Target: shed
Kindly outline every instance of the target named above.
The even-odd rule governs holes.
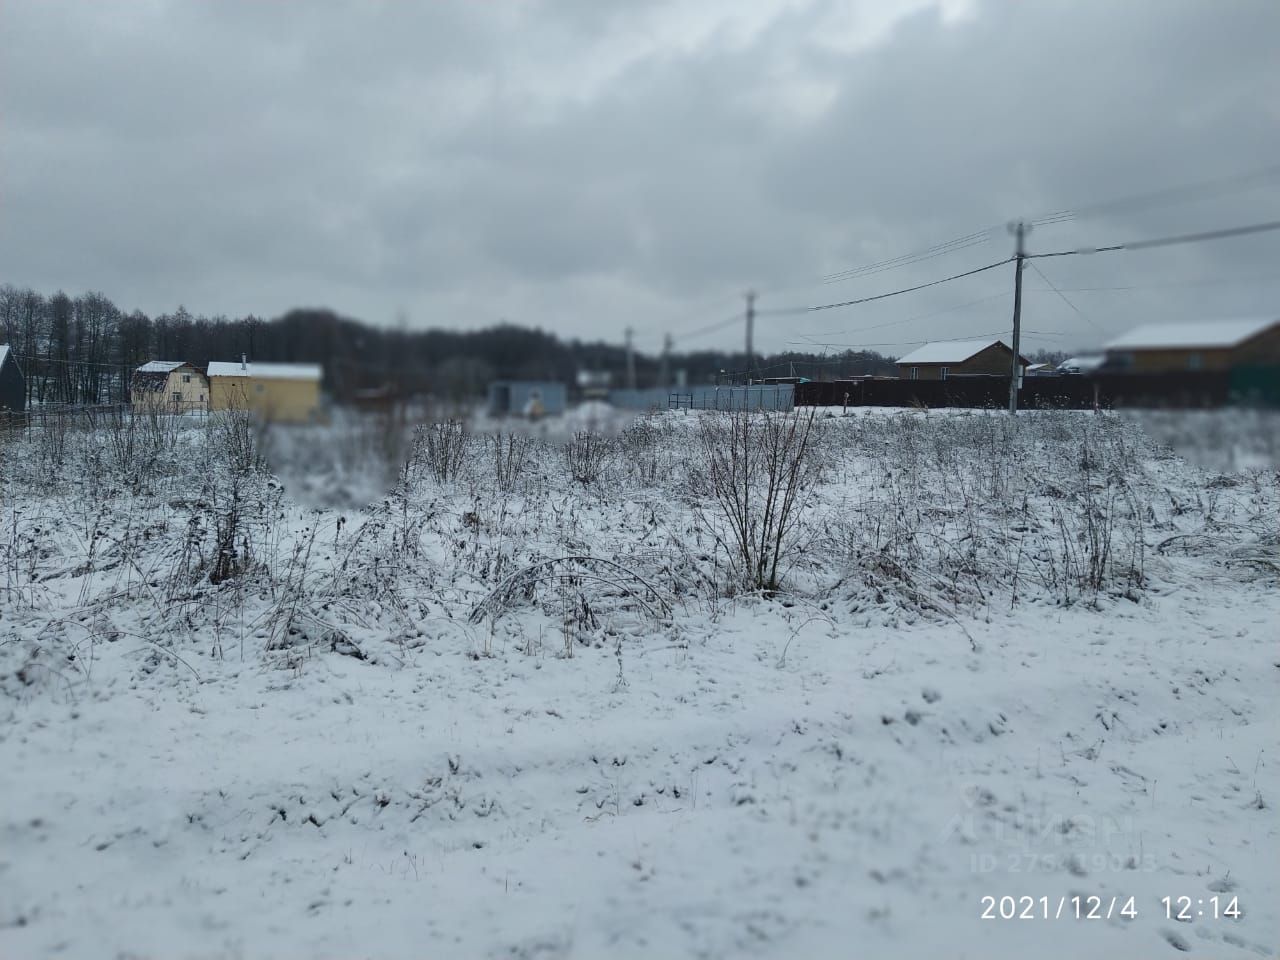
[[[488,389],[487,404],[489,413],[494,416],[525,416],[533,409],[544,415],[562,415],[567,407],[567,389],[565,384],[555,381],[500,380],[492,382]]]
[[[896,361],[899,378],[936,380],[956,376],[990,375],[1007,376],[1011,374],[1013,352],[1003,341],[988,339],[941,341],[927,343]],[[1020,356],[1019,362],[1023,372],[1030,361]]]
[[[17,356],[8,345],[0,345],[0,412],[19,412],[25,410],[26,393],[25,380],[18,364]]]
[[[248,362],[244,357],[239,361],[215,361],[210,363],[207,370],[210,387],[210,406],[211,410],[248,409],[274,422],[287,423],[303,423],[317,420],[320,412],[320,386],[323,370],[316,364]]]

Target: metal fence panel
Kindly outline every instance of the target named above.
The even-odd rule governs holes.
[[[788,411],[795,407],[795,384],[767,384],[747,386],[711,386],[693,387],[685,391],[670,393],[667,405],[673,408],[731,411],[749,410]]]

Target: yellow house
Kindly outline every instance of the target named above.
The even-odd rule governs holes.
[[[319,389],[322,373],[320,365],[306,364],[248,362],[242,358],[239,362],[210,362],[207,371],[210,388],[210,410],[248,409],[274,422],[291,423],[311,422],[318,418],[320,403]]]
[[[208,407],[209,382],[202,372],[189,363],[181,361],[151,361],[136,369],[130,381],[130,397],[135,410],[157,413],[181,413],[191,411],[203,411]]]

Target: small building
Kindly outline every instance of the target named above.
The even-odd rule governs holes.
[[[930,342],[896,361],[899,378],[917,380],[944,380],[950,377],[983,375],[1010,376],[1014,352],[1003,341],[987,339]],[[1019,356],[1020,374],[1024,373],[1029,361]]]
[[[130,381],[130,399],[135,411],[174,414],[208,410],[209,385],[205,374],[187,361],[151,361],[135,369]]]
[[[1029,377],[1033,377],[1054,376],[1058,374],[1058,369],[1051,363],[1032,363],[1027,366],[1025,370],[1025,375]]]
[[[1280,365],[1280,318],[1251,319],[1155,324],[1141,326],[1104,345],[1108,371],[1138,374],[1189,372],[1225,373],[1241,368]]]
[[[544,415],[562,415],[567,407],[567,390],[565,384],[554,381],[528,381],[502,380],[491,383],[488,388],[487,405],[489,414],[493,416],[521,416],[536,417]]]
[[[25,408],[26,392],[25,379],[19,366],[16,354],[6,345],[0,345],[0,412],[22,412]]]
[[[273,422],[286,423],[308,423],[318,419],[320,412],[320,390],[322,367],[312,364],[248,362],[243,356],[240,361],[210,363],[207,370],[211,410],[247,409]]]
[[[609,392],[612,380],[612,372],[605,370],[594,370],[580,369],[576,376],[576,383],[580,394],[583,399],[605,399]]]

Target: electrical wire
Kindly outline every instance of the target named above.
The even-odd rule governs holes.
[[[788,344],[817,346],[833,348],[864,350],[871,347],[915,346],[930,343],[958,342],[989,337],[1004,337],[1010,332],[1006,329],[957,337],[915,341],[895,341],[874,343],[854,344],[821,342],[787,341]],[[1043,338],[1060,338],[1068,334],[1044,331],[1024,330],[1020,334]]]
[[[1229,193],[1236,189],[1247,189],[1280,175],[1280,165],[1272,165],[1257,170],[1188,184],[1183,184],[1072,208],[1077,216],[1107,211],[1140,210],[1205,197]]]
[[[1096,322],[1079,310],[1071,300],[1057,287],[1053,283],[1033,260],[1030,265],[1034,270],[1049,287],[1054,292],[1066,303],[1069,308],[1101,333],[1107,333]]]
[[[1076,255],[1083,255],[1128,250],[1150,249],[1166,246],[1207,241],[1272,231],[1280,229],[1280,221],[1271,221],[1262,223],[1223,229],[1144,240],[1134,241],[1106,246],[1024,255],[1024,259],[1035,259]]]
[[[970,301],[962,304],[927,313],[864,327],[836,331],[832,331],[824,335],[841,335],[854,334],[896,326],[954,312],[983,303],[1012,296],[1013,290],[1007,290],[1000,293]],[[825,334],[816,334],[820,336]]]
[[[1272,274],[1261,276],[1219,278],[1171,283],[1081,287],[1063,287],[1058,289],[1068,293],[1089,292],[1128,292],[1146,290],[1192,288],[1234,284],[1264,284],[1280,283],[1280,276]]]
[[[829,274],[821,278],[823,283],[832,283],[855,279],[903,266],[914,264],[988,242],[990,234],[989,228],[931,246],[923,250]]]
[[[736,314],[723,320],[686,332],[680,334],[678,340],[685,341],[691,339],[726,328],[732,325],[741,324],[743,321],[743,314]]]
[[[880,300],[931,287],[996,268],[1015,261],[1014,256],[1009,258],[967,271],[933,281],[881,294],[841,302],[809,307],[807,311],[812,312],[849,306]]]

